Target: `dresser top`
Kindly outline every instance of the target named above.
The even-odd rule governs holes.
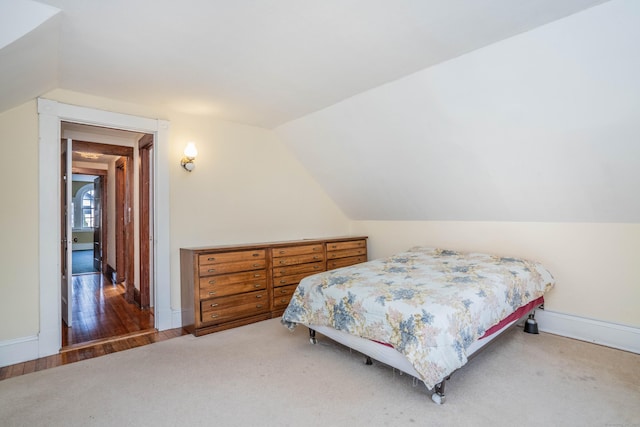
[[[338,237],[318,238],[312,238],[297,240],[279,241],[271,242],[253,243],[233,244],[217,245],[196,247],[180,248],[181,252],[200,252],[223,251],[231,249],[236,249],[247,250],[269,248],[288,246],[295,246],[313,244],[323,244],[329,242],[335,242],[367,239],[367,236],[336,236]]]

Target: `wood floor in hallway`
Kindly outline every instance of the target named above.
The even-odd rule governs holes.
[[[112,284],[104,275],[97,273],[91,274],[81,274],[72,276],[73,296],[73,312],[71,329],[62,322],[62,345],[63,349],[85,344],[94,341],[133,334],[154,329],[154,317],[152,309],[141,310],[136,304],[126,302],[124,295],[124,285]]]

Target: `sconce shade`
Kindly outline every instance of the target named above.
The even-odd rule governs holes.
[[[184,156],[188,158],[193,159],[197,156],[198,152],[193,142],[189,142],[184,150]]]
[[[181,160],[181,166],[189,172],[193,171],[195,169],[195,165],[194,161],[198,153],[194,143],[193,142],[189,142],[184,150],[184,156]]]

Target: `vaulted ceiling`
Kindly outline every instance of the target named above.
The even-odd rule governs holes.
[[[242,0],[209,1],[203,0],[39,0],[8,0],[0,3],[0,112],[54,89],[59,88],[139,104],[164,107],[194,114],[201,114],[271,128],[319,110],[364,91],[603,2],[599,0],[408,0],[394,1],[348,0],[272,0],[268,1]]]
[[[58,88],[146,106],[223,119],[272,129],[349,218],[357,220],[425,220],[599,222],[640,222],[640,122],[640,59],[636,42],[640,39],[640,2],[633,0],[272,0],[39,0],[6,0],[0,3],[0,112]]]

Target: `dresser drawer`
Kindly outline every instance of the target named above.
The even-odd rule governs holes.
[[[247,282],[253,282],[266,281],[267,275],[267,270],[263,269],[264,270],[256,270],[238,273],[227,274],[221,275],[200,277],[199,282],[200,289],[225,286],[238,283]]]
[[[266,250],[257,250],[253,251],[239,251],[235,252],[213,253],[199,255],[199,265],[201,266],[205,265],[252,260],[264,260],[266,257]]]
[[[259,279],[250,281],[223,285],[216,284],[204,287],[201,285],[199,294],[201,299],[225,296],[254,291],[259,290],[266,290],[267,284],[266,279]]]
[[[234,262],[230,262],[217,264],[201,265],[199,267],[199,276],[206,276],[229,273],[247,271],[265,269],[266,267],[266,260],[257,260],[253,260]]]
[[[304,245],[300,246],[284,247],[276,248],[272,249],[272,255],[274,258],[278,257],[298,255],[305,254],[316,253],[321,254],[325,251],[322,244],[315,244],[313,245]]]
[[[327,251],[333,251],[349,249],[360,248],[366,248],[366,240],[353,240],[351,241],[333,242],[327,243]]]
[[[201,302],[202,321],[206,323],[227,321],[235,319],[263,313],[270,310],[267,292],[258,291],[239,295],[210,299]]]
[[[315,273],[324,271],[325,267],[323,260],[322,261],[312,263],[302,264],[273,268],[273,275],[274,279],[283,276],[311,272]]]
[[[327,268],[330,270],[334,269],[348,266],[368,261],[366,255],[364,256],[359,256],[342,258],[334,259],[327,261]]]
[[[275,258],[273,260],[273,268],[284,266],[315,262],[324,261],[324,253],[319,253],[317,254],[306,254],[291,256]]]
[[[366,248],[354,248],[350,249],[346,249],[327,252],[327,258],[330,259],[344,258],[348,257],[366,255],[367,251]]]
[[[311,275],[316,274],[315,272],[308,272],[292,275],[282,276],[278,278],[273,278],[273,286],[276,287],[287,285],[297,284],[304,278]]]
[[[290,286],[285,286],[274,289],[273,302],[273,309],[281,309],[286,308],[290,301],[298,285],[288,285]]]

